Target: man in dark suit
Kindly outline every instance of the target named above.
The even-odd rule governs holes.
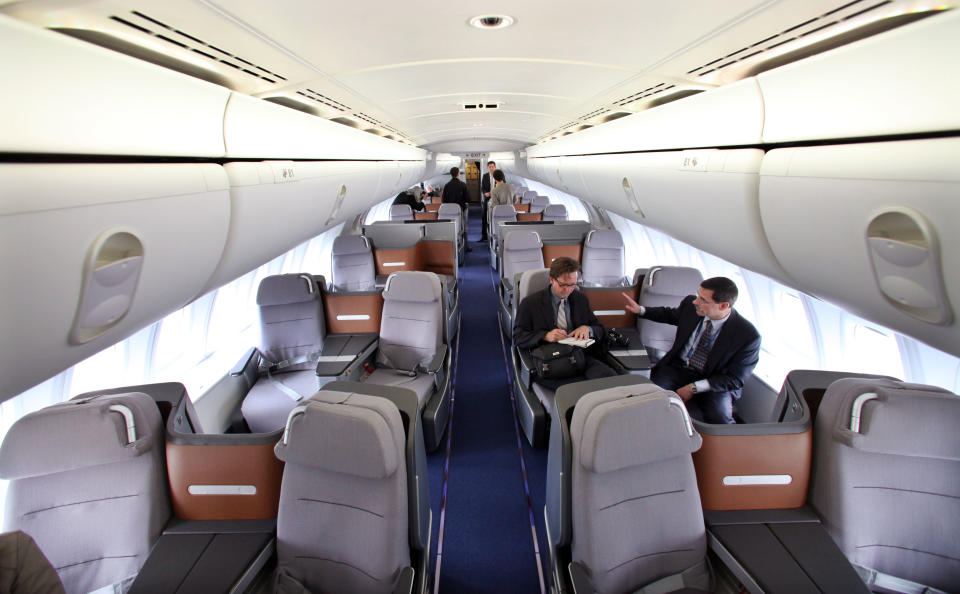
[[[487,220],[488,210],[488,206],[494,184],[493,175],[496,169],[496,162],[491,160],[487,162],[488,173],[483,174],[481,181],[481,188],[482,196],[481,200],[482,210],[482,219],[481,226],[482,230],[481,241],[486,241],[488,236],[488,224]]]
[[[413,211],[419,211],[424,210],[425,206],[419,199],[418,193],[421,192],[420,188],[413,188],[398,194],[393,203],[393,205],[404,204],[410,206]]]
[[[465,183],[458,178],[460,171],[458,167],[452,167],[450,170],[451,180],[446,183],[442,191],[442,202],[458,204],[461,208],[462,218],[461,228],[463,233],[464,241],[467,241],[467,212],[469,198],[468,189]],[[472,251],[468,244],[465,251]]]
[[[597,342],[586,350],[587,365],[583,375],[557,380],[535,379],[537,383],[554,390],[561,385],[578,381],[616,375],[614,370],[596,358],[601,355],[601,345],[605,330],[594,314],[586,297],[576,290],[580,266],[576,259],[561,257],[554,260],[550,267],[550,286],[541,291],[528,295],[519,305],[513,328],[514,343],[518,348],[531,349],[545,343],[553,343],[569,337],[579,340],[592,338]]]
[[[677,326],[674,344],[651,371],[651,381],[665,389],[674,390],[686,404],[691,417],[710,423],[733,423],[733,402],[740,397],[744,385],[758,361],[761,338],[754,326],[732,308],[739,293],[734,281],[724,277],[713,277],[702,282],[696,296],[691,295],[683,299],[677,308],[659,307],[643,308],[625,293],[626,309],[647,319]]]

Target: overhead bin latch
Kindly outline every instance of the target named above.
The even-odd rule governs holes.
[[[897,207],[886,210],[873,218],[867,228],[867,243],[874,275],[878,286],[885,299],[898,310],[912,317],[931,324],[946,325],[952,321],[952,313],[946,294],[938,242],[934,227],[918,212],[908,208]]]

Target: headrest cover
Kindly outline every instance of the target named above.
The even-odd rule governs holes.
[[[518,298],[520,300],[533,293],[549,286],[549,268],[544,268],[540,269],[535,269],[527,270],[521,273],[518,283]]]
[[[703,279],[701,272],[695,268],[670,266],[657,266],[651,268],[647,274],[649,278],[652,274],[652,279],[644,283],[643,289],[658,294],[681,297],[696,293],[699,286]]]
[[[511,250],[542,249],[542,242],[538,233],[530,230],[516,230],[508,234],[504,240],[504,250]]]
[[[316,288],[316,284],[311,275],[307,274],[284,274],[265,277],[261,282],[257,294],[257,305],[262,306],[272,306],[315,301],[319,299],[319,293]]]
[[[543,213],[544,217],[567,217],[567,211],[565,205],[561,204],[551,204],[546,207]]]
[[[692,437],[689,433],[685,408],[673,392],[664,390],[653,384],[639,384],[602,390],[585,395],[577,402],[571,422],[571,433],[574,447],[579,447],[580,463],[588,471],[603,473],[682,456],[698,450],[703,440],[694,430]]]
[[[594,248],[617,249],[623,249],[624,245],[620,232],[613,229],[597,229],[589,232],[585,245]]]
[[[538,206],[545,206],[549,204],[549,199],[547,196],[543,196],[537,195],[532,202],[533,205]]]
[[[48,407],[22,417],[9,430],[0,449],[0,478],[9,480],[50,474],[121,461],[139,456],[153,449],[162,430],[159,410],[151,397],[138,391],[131,393],[68,401]],[[127,423],[123,414],[109,410],[112,405],[120,405],[132,412],[136,438],[133,443],[128,443]]]
[[[534,190],[525,190],[523,193],[523,200],[527,202],[532,201],[539,194]]]
[[[960,461],[960,404],[960,398],[950,392],[937,387],[882,379],[841,379],[830,385],[823,399],[836,398],[839,391],[843,401],[834,429],[844,436],[849,436],[851,446],[862,451],[883,454]],[[865,402],[861,410],[859,435],[850,431],[851,409],[858,396],[869,393],[876,394],[877,398]]]
[[[438,217],[458,215],[462,213],[459,205],[454,203],[444,203],[439,206],[438,212]]]
[[[362,235],[342,235],[335,238],[332,249],[333,256],[340,256],[371,253],[371,250],[367,241]]]
[[[292,411],[285,437],[275,447],[276,456],[285,462],[368,478],[382,479],[393,475],[397,470],[403,450],[403,426],[398,407],[387,399],[353,393],[341,403],[323,402],[312,398]]]
[[[493,218],[507,218],[516,216],[516,211],[512,205],[496,205],[493,210]]]
[[[441,295],[441,284],[439,278],[435,273],[418,271],[400,271],[392,274],[388,277],[383,294],[384,301],[402,301],[431,303],[439,300]]]

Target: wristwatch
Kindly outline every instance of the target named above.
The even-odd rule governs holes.
[[[695,383],[692,383],[690,384],[691,388],[691,394],[696,394],[698,391],[697,387]]]

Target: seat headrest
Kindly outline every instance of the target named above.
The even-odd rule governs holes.
[[[698,450],[702,442],[700,435],[695,432],[683,403],[673,392],[664,390],[653,384],[638,384],[601,390],[583,396],[576,404],[571,422],[571,436],[574,448],[579,448],[580,464],[589,471],[603,473],[682,456]]]
[[[688,267],[668,266],[654,266],[648,271],[644,283],[645,289],[655,293],[681,297],[691,294],[695,294],[704,277],[698,269]]]
[[[512,205],[496,205],[493,210],[493,217],[516,217],[516,211]]]
[[[523,193],[523,200],[526,202],[532,201],[539,194],[534,190],[525,190]]]
[[[446,214],[451,215],[455,214],[460,216],[461,210],[459,205],[454,203],[444,203],[439,206],[438,212],[438,216]]]
[[[516,230],[507,235],[504,241],[504,250],[511,250],[542,249],[542,242],[538,233],[531,230]]]
[[[543,217],[561,217],[565,218],[567,215],[567,211],[565,205],[561,204],[551,204],[546,206],[543,213]]]
[[[518,283],[518,302],[527,296],[549,286],[549,268],[543,268],[539,269],[531,269],[522,272]]]
[[[834,435],[858,450],[875,453],[960,461],[960,433],[956,430],[960,422],[960,398],[946,390],[932,386],[902,382],[886,379],[851,379],[840,379],[831,384],[823,398],[824,403],[839,397],[842,401],[837,418],[832,419]],[[859,408],[859,431],[851,430],[855,408]]]
[[[394,219],[400,217],[412,218],[413,214],[412,208],[406,204],[396,204],[391,206],[390,215],[391,219]]]
[[[361,235],[342,235],[335,238],[332,249],[333,256],[342,256],[349,255],[370,253],[371,251],[367,238]]]
[[[121,461],[139,456],[152,450],[157,444],[162,431],[159,409],[151,397],[139,391],[123,394],[73,400],[51,406],[22,417],[9,430],[0,449],[0,478],[9,480],[51,474]]]
[[[546,196],[542,196],[538,195],[533,199],[532,204],[536,206],[545,206],[549,204],[549,198]]]
[[[622,249],[624,245],[620,232],[613,229],[597,229],[589,232],[584,245],[593,248],[618,249]]]
[[[288,274],[268,276],[261,281],[257,294],[257,306],[272,306],[317,301],[319,293],[316,288],[316,283],[310,274]]]
[[[402,420],[396,405],[384,398],[365,395],[321,391],[291,411],[283,439],[275,447],[276,457],[285,462],[367,478],[381,479],[394,475],[403,457],[404,432]]]
[[[439,278],[435,273],[418,271],[400,271],[391,274],[388,278],[382,294],[384,301],[430,302],[439,301],[441,294],[441,284]]]

